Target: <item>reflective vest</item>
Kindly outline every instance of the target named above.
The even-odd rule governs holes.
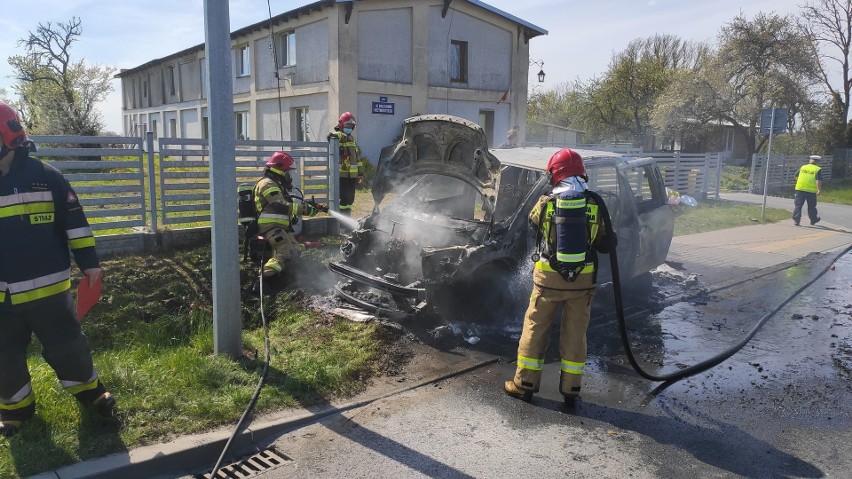
[[[329,138],[333,136],[338,138],[339,144],[339,149],[340,165],[339,172],[341,178],[356,178],[362,174],[360,164],[360,151],[354,139],[351,135],[347,135],[341,131],[335,130],[329,136]]]
[[[258,181],[255,187],[254,194],[256,211],[259,212],[257,223],[260,228],[266,225],[277,225],[287,231],[291,231],[291,226],[297,220],[299,213],[299,204],[294,201],[274,180],[268,177],[265,177]]]
[[[795,190],[806,192],[817,193],[817,180],[820,179],[819,173],[821,168],[815,164],[806,164],[801,167],[798,174]]]
[[[27,148],[18,148],[8,174],[0,177],[0,304],[7,301],[13,305],[20,305],[62,293],[70,289],[71,253],[80,270],[100,267],[95,247],[95,239],[76,194],[62,174],[53,167],[30,157]]]
[[[537,269],[549,272],[557,272],[551,265],[551,257],[555,256],[557,261],[568,263],[586,263],[579,271],[579,275],[595,272],[597,257],[591,246],[598,237],[601,225],[598,205],[586,197],[567,199],[560,199],[550,195],[541,197],[530,214],[530,219],[537,223],[541,234],[541,243],[539,247],[541,256],[535,264]],[[561,215],[556,215],[559,208],[573,210],[581,208],[585,208],[585,221],[566,225],[563,234],[583,239],[582,243],[576,242],[560,251],[557,246],[557,221]],[[544,211],[542,216],[542,207]]]

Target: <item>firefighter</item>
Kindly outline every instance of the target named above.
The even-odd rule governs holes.
[[[579,395],[587,351],[586,333],[590,318],[590,307],[595,294],[597,265],[597,252],[609,252],[601,219],[606,210],[599,196],[588,190],[585,166],[580,154],[565,147],[551,157],[547,166],[551,189],[550,194],[541,196],[528,218],[537,232],[538,244],[534,255],[533,290],[524,319],[523,328],[519,343],[515,376],[504,383],[505,394],[528,401],[539,389],[546,348],[552,323],[561,304],[560,348],[561,364],[560,389],[567,408],[573,407]]]
[[[55,372],[63,387],[82,404],[108,416],[114,411],[115,399],[102,383],[93,363],[90,345],[81,330],[71,292],[71,253],[84,276],[81,280],[94,283],[102,274],[92,232],[77,196],[68,182],[58,170],[29,156],[35,146],[28,138],[15,111],[8,104],[0,103],[0,133],[2,140],[0,151],[0,281],[0,434],[7,437],[14,435],[35,412],[36,402],[27,365],[27,350],[34,332],[42,347],[42,356]]]
[[[364,176],[360,161],[360,152],[353,135],[356,124],[355,116],[349,112],[345,112],[340,116],[338,124],[328,136],[329,140],[334,137],[338,137],[340,162],[339,175],[339,209],[342,214],[350,215],[355,196],[356,187],[363,182]]]
[[[295,240],[292,226],[302,216],[314,216],[320,211],[328,211],[327,207],[321,203],[316,203],[311,200],[299,202],[292,195],[294,191],[293,180],[290,171],[295,169],[294,159],[287,153],[280,151],[272,154],[267,162],[263,177],[257,182],[254,189],[255,207],[258,214],[257,221],[259,234],[264,237],[273,251],[273,256],[264,263],[262,275],[266,278],[280,277],[284,270],[284,262],[301,252],[304,247]]]

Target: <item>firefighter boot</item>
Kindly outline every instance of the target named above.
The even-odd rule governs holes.
[[[21,427],[22,427],[23,421],[11,420],[5,420],[0,423],[0,436],[6,437],[8,438],[13,436],[18,433]]]
[[[505,381],[503,389],[506,394],[512,397],[520,399],[526,402],[532,401],[533,391],[523,389],[519,387],[515,384],[514,380],[510,379],[510,380]]]
[[[100,415],[104,417],[112,417],[115,411],[116,401],[115,397],[109,392],[105,392],[99,396],[92,404],[93,409]]]

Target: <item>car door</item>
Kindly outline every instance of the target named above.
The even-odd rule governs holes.
[[[648,158],[629,159],[621,168],[622,178],[627,184],[631,193],[633,208],[635,212],[635,235],[632,235],[637,242],[631,271],[622,271],[622,275],[629,278],[651,270],[664,263],[667,256],[673,234],[674,220],[674,213],[667,203],[664,180],[652,158]]]

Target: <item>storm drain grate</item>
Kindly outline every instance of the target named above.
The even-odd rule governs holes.
[[[224,479],[241,478],[239,479],[254,477],[262,473],[275,469],[293,461],[290,458],[278,452],[273,448],[269,448],[252,455],[244,458],[239,461],[220,468],[215,476],[211,476],[213,470],[193,476],[196,479]]]

